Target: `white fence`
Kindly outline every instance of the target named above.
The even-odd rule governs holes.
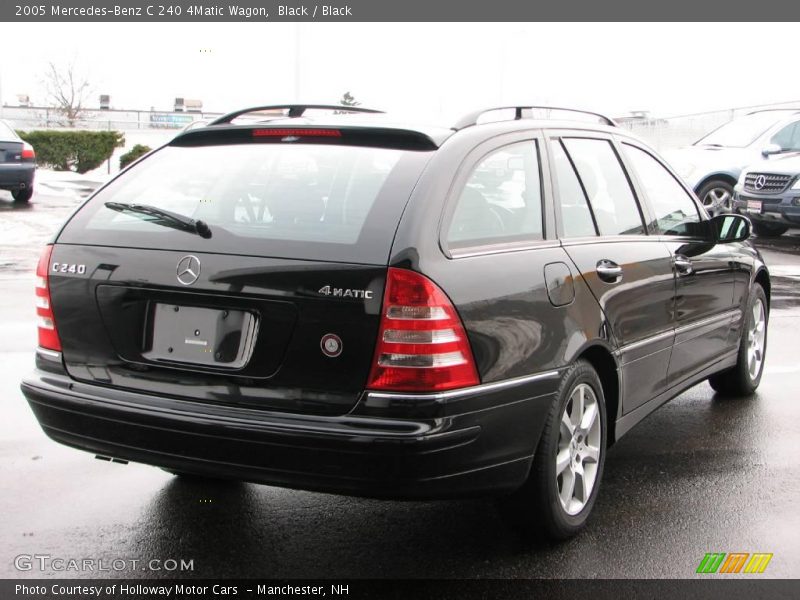
[[[787,108],[796,108],[800,111],[800,100],[773,104],[732,108],[718,111],[691,114],[659,119],[652,118],[621,123],[626,127],[647,141],[658,150],[662,151],[691,144],[706,134],[734,118],[759,110]]]

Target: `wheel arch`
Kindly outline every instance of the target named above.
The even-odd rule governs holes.
[[[608,348],[600,344],[594,344],[582,350],[576,358],[585,360],[590,363],[597,373],[601,383],[606,406],[607,430],[607,446],[611,446],[616,440],[615,430],[621,404],[621,389],[620,374],[616,359]]]
[[[767,303],[767,308],[769,309],[771,301],[771,281],[768,273],[765,268],[760,268],[757,272],[754,278],[754,282],[759,284],[763,289],[766,297]]]
[[[721,180],[729,184],[734,187],[739,179],[728,173],[722,172],[717,172],[706,176],[694,186],[695,194],[699,195],[699,191],[708,183],[715,180]]]

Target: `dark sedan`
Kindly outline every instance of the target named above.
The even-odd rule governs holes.
[[[21,139],[14,130],[6,123],[0,120],[0,189],[9,190],[16,202],[28,202],[33,194],[33,185],[36,166],[36,159],[33,147]]]

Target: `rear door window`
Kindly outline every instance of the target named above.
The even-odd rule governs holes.
[[[642,217],[628,178],[610,141],[602,139],[576,138],[565,138],[563,141],[578,174],[595,218],[600,235],[641,235],[645,233]]]
[[[458,198],[447,236],[448,243],[454,247],[527,240],[541,240],[543,236],[541,179],[538,147],[534,139],[500,148],[485,156],[472,171]]]
[[[554,139],[552,143],[553,165],[557,186],[557,195],[561,218],[562,236],[567,238],[593,236],[597,235],[594,219],[580,180],[569,157],[566,152],[560,140]]]
[[[386,261],[399,218],[430,153],[383,148],[318,144],[254,143],[163,148],[129,170],[95,195],[64,229],[58,242],[244,254],[379,264]],[[148,205],[206,222],[213,234],[208,239],[154,223],[151,219],[105,207],[108,202]]]

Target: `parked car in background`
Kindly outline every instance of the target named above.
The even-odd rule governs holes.
[[[9,190],[16,202],[24,203],[29,201],[33,194],[34,175],[36,167],[36,161],[35,152],[32,146],[22,140],[8,123],[0,120],[0,189]]]
[[[775,109],[757,111],[732,120],[708,134],[690,146],[665,154],[670,163],[695,192],[710,215],[731,212],[733,208],[733,191],[743,168],[754,163],[770,161],[783,154],[800,151],[800,109]]]
[[[449,128],[402,125],[362,108],[317,118],[306,115],[307,106],[291,105],[285,118],[236,124],[238,118],[266,107],[237,111],[173,139],[120,173],[77,210],[44,250],[37,270],[38,368],[21,386],[44,432],[56,441],[108,458],[152,464],[177,474],[245,480],[287,487],[386,498],[439,498],[498,495],[507,514],[557,540],[574,535],[585,525],[598,495],[607,448],[654,410],[693,385],[707,380],[721,395],[749,395],[759,386],[766,354],[770,276],[757,250],[748,241],[750,221],[738,214],[707,216],[691,191],[653,150],[604,116],[577,110],[560,120],[533,118],[532,107],[512,107],[510,119],[480,124],[484,111],[471,112]]]
[[[791,226],[800,227],[800,155],[795,154],[773,160],[768,163],[761,162],[745,167],[734,190],[734,211],[749,216],[755,233],[760,236],[768,237],[783,235]]]

